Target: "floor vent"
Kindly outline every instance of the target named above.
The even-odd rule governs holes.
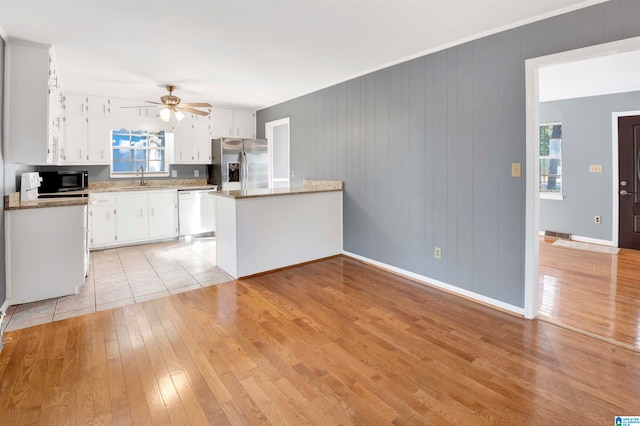
[[[544,233],[545,237],[555,237],[561,239],[571,240],[571,234],[569,233],[564,233],[556,231],[547,230],[546,229]]]

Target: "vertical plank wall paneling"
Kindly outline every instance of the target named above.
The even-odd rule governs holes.
[[[380,70],[259,111],[257,115],[257,134],[264,138],[264,122],[291,116],[291,168],[296,171],[291,185],[300,185],[304,178],[344,180],[344,250],[520,307],[524,306],[525,128],[525,106],[524,63],[526,59],[640,35],[640,0],[613,0],[482,38]],[[511,162],[523,164],[523,178],[511,178]],[[442,261],[433,258],[433,246],[442,247]]]

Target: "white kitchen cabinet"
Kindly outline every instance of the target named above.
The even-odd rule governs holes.
[[[161,190],[137,191],[126,192],[90,193],[89,212],[89,229],[90,245],[92,249],[145,242],[176,237],[178,236],[177,195],[177,190]]]
[[[175,237],[178,233],[178,222],[177,195],[175,190],[165,191],[156,191],[148,192],[149,239],[158,239]]]
[[[5,88],[5,97],[4,120],[6,128],[6,138],[4,142],[4,162],[40,165],[55,163],[55,154],[61,139],[61,111],[62,92],[59,75],[56,68],[54,52],[50,45],[30,42],[16,39],[6,43]]]
[[[173,123],[174,143],[174,164],[209,164],[211,159],[211,133],[209,116],[201,116],[193,114],[185,114],[186,116],[182,121]]]
[[[110,99],[111,112],[110,116],[111,126],[110,130],[117,130],[124,129],[134,131],[141,130],[145,130],[149,132],[155,132],[162,131],[169,132],[171,129],[171,122],[167,123],[162,121],[157,115],[159,109],[143,100],[127,99],[119,98]],[[150,107],[144,107],[144,105],[150,105]]]
[[[139,191],[127,193],[116,193],[116,219],[117,239],[120,244],[125,243],[142,241],[148,239],[148,227],[147,204],[146,192]]]
[[[5,211],[5,219],[6,301],[9,306],[68,295],[76,294],[85,281],[86,251],[86,205],[23,209]]]
[[[65,98],[65,139],[60,151],[59,158],[59,164],[109,164],[110,119],[110,103],[109,98],[70,94]]]
[[[249,111],[233,110],[233,121],[234,137],[243,138],[248,138],[250,139],[255,137],[255,133],[254,114]]]
[[[225,137],[246,138],[255,138],[255,130],[254,115],[252,111],[235,110],[223,108],[212,108],[212,118],[211,133],[213,138]]]

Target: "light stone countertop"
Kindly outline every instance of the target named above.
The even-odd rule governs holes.
[[[4,210],[11,210],[70,206],[81,205],[87,205],[89,200],[89,194],[93,193],[114,192],[144,191],[163,190],[204,190],[216,188],[216,185],[207,184],[207,179],[176,179],[150,180],[146,182],[144,186],[140,186],[140,179],[136,180],[130,180],[95,182],[90,182],[88,190],[70,191],[64,193],[72,196],[66,197],[62,196],[53,198],[43,198],[31,201],[21,202],[19,192],[4,196]],[[85,195],[83,198],[76,195]]]
[[[15,210],[39,208],[45,208],[88,205],[89,197],[68,197],[50,198],[27,201],[20,201],[20,192],[14,193],[4,197],[4,210]]]
[[[294,195],[325,192],[338,192],[343,191],[343,183],[340,181],[319,181],[305,180],[303,187],[281,188],[267,188],[240,190],[220,191],[212,191],[210,194],[233,199],[242,199],[266,197]]]

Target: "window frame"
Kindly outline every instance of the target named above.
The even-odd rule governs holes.
[[[135,160],[134,163],[146,163],[144,175],[150,177],[168,177],[170,174],[170,154],[168,133],[164,130],[153,131],[143,130],[130,130],[122,128],[110,131],[110,149],[109,153],[110,161],[110,178],[133,178],[139,176],[136,171],[119,172],[114,170],[114,150],[119,148],[113,145],[114,137],[114,133],[129,133],[130,141],[134,133],[145,134],[148,138],[148,134],[161,136],[164,140],[163,147],[154,147],[148,146],[140,148],[132,147],[126,149],[146,151],[145,160]],[[164,152],[163,171],[148,171],[150,162],[149,157],[149,151],[160,150]]]
[[[537,184],[540,199],[557,200],[564,200],[564,186],[561,182],[561,187],[559,192],[542,191],[540,188],[543,175],[540,172]],[[563,158],[563,149],[562,147],[564,139],[561,132],[560,143],[560,155],[547,155],[545,156],[539,155],[537,168],[542,171],[541,165],[543,160],[559,159],[562,168]],[[538,155],[540,151],[541,133],[541,128],[547,126],[559,126],[563,127],[563,122],[551,121],[549,122],[541,122],[538,126]],[[564,177],[564,173],[559,174],[561,181]]]

